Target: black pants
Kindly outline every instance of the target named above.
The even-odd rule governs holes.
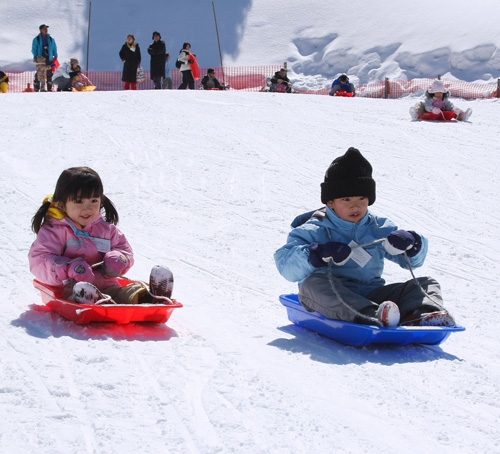
[[[182,71],[182,82],[178,88],[179,90],[182,89],[186,89],[188,86],[192,91],[194,88],[194,79],[191,70],[185,70],[187,71]]]
[[[161,89],[162,87],[162,76],[153,76],[152,79],[154,84],[154,88],[157,89]]]

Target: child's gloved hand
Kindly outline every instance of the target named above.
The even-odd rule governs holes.
[[[75,281],[79,282],[83,281],[93,283],[95,276],[91,267],[85,260],[77,259],[67,263],[67,277]]]
[[[392,255],[397,255],[406,252],[409,257],[413,257],[421,250],[422,244],[421,238],[415,231],[396,230],[387,236],[387,237],[382,244],[388,253]]]
[[[102,271],[105,276],[112,277],[117,277],[122,275],[128,270],[129,266],[129,261],[125,254],[118,250],[113,250],[106,253],[103,260]]]
[[[310,246],[309,261],[312,265],[318,268],[324,266],[331,261],[336,265],[340,266],[346,263],[351,254],[352,250],[347,244],[339,242],[329,242],[322,244],[312,243]]]
[[[440,114],[441,113],[441,109],[437,108],[438,107],[433,107],[432,109],[432,113],[436,114]]]

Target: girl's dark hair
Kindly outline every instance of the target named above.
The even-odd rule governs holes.
[[[103,192],[103,185],[98,173],[88,167],[73,167],[63,171],[57,181],[55,190],[51,201],[48,201],[41,205],[32,219],[32,230],[37,234],[46,220],[47,212],[52,202],[65,205],[67,201],[73,201],[84,198],[90,198],[99,197],[101,200],[101,209],[104,209],[104,221],[117,225],[119,218],[117,211],[110,199],[105,196]]]
[[[188,47],[188,44],[191,48],[191,44],[189,42],[185,42],[182,47],[182,49],[185,49],[187,45]]]

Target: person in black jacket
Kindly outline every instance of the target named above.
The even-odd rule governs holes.
[[[152,35],[153,41],[148,48],[148,52],[151,56],[150,69],[150,77],[152,81],[153,79],[155,89],[162,89],[162,81],[165,77],[165,63],[166,47],[165,42],[161,40],[161,36],[158,31],[154,31]]]
[[[207,72],[207,76],[206,74],[201,81],[201,84],[205,90],[224,90],[228,88],[226,85],[222,85],[215,76],[215,71],[213,68],[209,68]]]
[[[287,71],[285,68],[281,68],[279,71],[275,72],[274,77],[271,78],[271,85],[269,91],[274,92],[281,92],[292,93],[292,85],[289,78],[287,76]]]
[[[124,89],[127,90],[129,89],[136,90],[137,76],[137,69],[141,63],[141,54],[139,45],[135,41],[134,35],[128,34],[125,44],[122,47],[119,53],[120,58],[124,62],[122,76],[122,80],[124,83]]]

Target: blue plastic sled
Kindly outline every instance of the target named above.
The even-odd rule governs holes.
[[[280,295],[280,302],[286,307],[289,320],[296,325],[316,332],[343,344],[360,347],[372,344],[388,344],[399,345],[418,344],[437,345],[446,340],[452,332],[466,331],[463,326],[447,327],[419,327],[413,326],[390,328],[359,324],[327,318],[318,312],[307,312],[299,302],[297,294]]]

